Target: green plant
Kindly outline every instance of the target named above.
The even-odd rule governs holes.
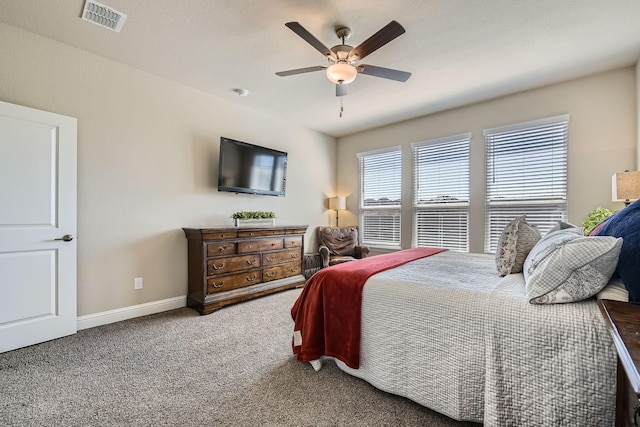
[[[257,211],[239,211],[232,214],[231,217],[233,219],[266,219],[275,218],[275,212]]]
[[[584,233],[587,234],[601,222],[613,214],[613,212],[606,208],[598,207],[589,213],[586,220],[582,224],[584,228]]]

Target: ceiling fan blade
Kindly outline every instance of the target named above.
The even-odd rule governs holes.
[[[369,75],[393,80],[403,82],[407,81],[411,75],[411,73],[392,69],[369,65],[365,65],[363,64],[357,67],[359,73],[365,74]]]
[[[287,76],[299,74],[311,72],[323,70],[327,68],[328,67],[322,66],[313,66],[311,67],[307,67],[303,68],[284,71],[278,72],[276,72],[276,75],[284,77],[285,76]]]
[[[333,57],[334,53],[321,42],[316,38],[297,22],[289,22],[285,24],[285,25],[306,41],[322,54],[327,57]]]
[[[396,38],[406,32],[404,28],[397,21],[392,21],[384,27],[352,50],[348,56],[357,56],[357,60],[361,60],[368,55]]]
[[[346,84],[336,84],[336,97],[340,97],[345,96],[348,94],[348,85]]]

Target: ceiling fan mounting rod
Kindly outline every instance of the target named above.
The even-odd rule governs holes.
[[[349,39],[351,35],[351,29],[347,27],[342,26],[336,28],[336,34],[339,39],[342,39],[342,44],[344,44],[345,40]]]

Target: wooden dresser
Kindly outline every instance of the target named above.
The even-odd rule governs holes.
[[[637,421],[640,417],[640,305],[636,304],[607,300],[598,300],[599,307],[615,345],[618,356],[617,369],[616,414],[616,427],[638,426]]]
[[[187,305],[195,309],[202,314],[208,314],[224,306],[304,284],[303,265],[304,235],[308,226],[296,226],[245,227],[203,228],[183,228],[188,241],[188,286]]]

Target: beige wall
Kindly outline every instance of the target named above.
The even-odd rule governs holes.
[[[325,207],[325,197],[335,195],[335,139],[248,108],[62,44],[0,23],[0,100],[78,118],[78,315],[86,315],[186,295],[187,245],[181,226],[231,225],[230,215],[237,210],[268,210],[276,212],[278,224],[309,224],[306,247],[314,250],[316,240],[312,232],[317,225],[327,225],[333,216]],[[220,135],[286,151],[289,155],[287,197],[240,195],[217,192],[217,156]],[[144,290],[133,291],[134,277],[144,277]]]
[[[610,201],[610,177],[613,172],[636,168],[637,150],[636,124],[640,119],[636,107],[639,97],[640,74],[629,68],[485,102],[349,136],[335,140],[327,136],[228,101],[0,23],[0,100],[78,118],[78,312],[80,316],[186,295],[186,243],[181,226],[230,225],[229,215],[236,210],[274,210],[280,224],[310,224],[306,239],[307,250],[315,250],[314,227],[335,222],[334,213],[326,209],[326,197],[336,194],[348,196],[348,210],[340,213],[341,224],[357,224],[357,153],[394,145],[404,146],[403,247],[411,246],[410,169],[410,143],[469,131],[473,132],[472,147],[472,251],[482,251],[483,222],[484,172],[482,129],[566,113],[571,114],[569,160],[569,220],[580,223],[588,211],[600,205],[620,209]],[[215,180],[219,136],[226,136],[289,152],[288,194],[285,198],[217,193]],[[144,277],[144,290],[133,291],[133,277]]]
[[[338,139],[338,194],[348,196],[347,205],[349,212],[341,215],[344,224],[356,224],[358,204],[358,168],[357,153],[398,145],[403,146],[403,197],[402,248],[411,247],[411,143],[472,131],[471,150],[470,251],[483,252],[484,220],[484,150],[483,129],[490,128],[564,114],[570,114],[568,159],[568,214],[570,222],[581,224],[588,212],[599,206],[620,209],[623,205],[611,202],[611,174],[628,169],[635,169],[638,143],[636,132],[638,117],[636,110],[636,75],[635,66],[496,99],[344,137]]]
[[[640,126],[640,59],[636,64],[636,112],[637,116],[636,119],[637,126]],[[637,150],[636,163],[635,168],[630,170],[640,170],[640,132],[637,132]]]

